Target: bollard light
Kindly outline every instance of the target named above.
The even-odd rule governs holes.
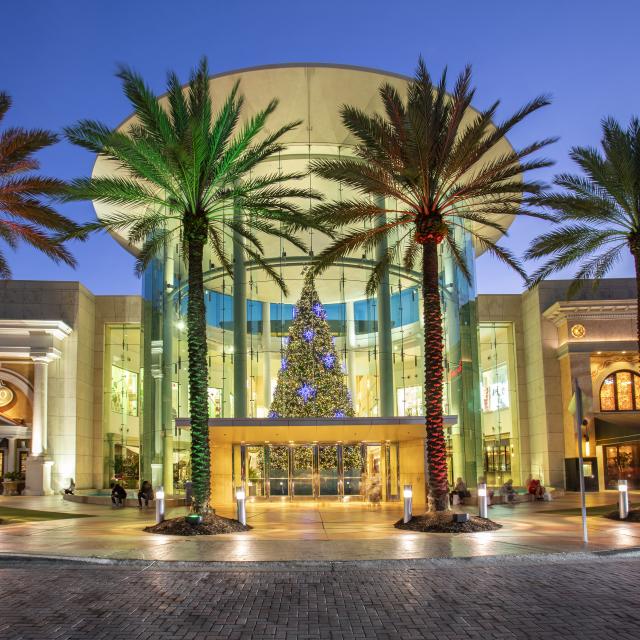
[[[487,488],[485,483],[479,483],[477,489],[478,503],[479,517],[486,519],[488,518]]]
[[[618,485],[619,497],[618,495],[619,511],[619,519],[624,520],[628,518],[629,512],[629,504],[628,487],[627,480],[619,480]]]
[[[244,488],[239,486],[236,490],[237,512],[237,519],[242,525],[246,525],[246,498]]]
[[[159,486],[155,493],[156,511],[156,524],[163,522],[165,518],[165,496],[163,486]]]
[[[412,485],[404,485],[403,495],[404,499],[404,507],[403,522],[406,524],[411,520],[412,516]]]

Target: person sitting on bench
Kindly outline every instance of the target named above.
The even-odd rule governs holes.
[[[142,508],[142,501],[144,500],[145,504],[145,508],[149,506],[149,500],[153,500],[154,496],[152,486],[149,481],[145,480],[142,484],[139,491],[137,496],[138,498],[139,508]]]
[[[530,494],[537,500],[544,500],[545,488],[541,484],[540,480],[535,479],[529,474],[526,484],[527,489],[529,494]]]
[[[470,497],[470,493],[467,488],[465,483],[461,477],[458,477],[455,485],[453,489],[450,494],[451,501],[453,504],[453,498],[457,495],[459,499],[459,504],[463,506],[465,497]]]
[[[126,491],[118,482],[112,484],[112,489],[111,496],[112,504],[117,507],[120,506],[125,506],[125,502],[127,495]]]
[[[64,494],[67,495],[74,495],[75,490],[76,486],[74,481],[72,477],[70,480],[69,487],[65,489],[64,490]]]
[[[516,494],[516,492],[513,486],[513,481],[514,480],[510,479],[505,482],[501,488],[500,493],[503,498],[506,498],[506,502],[514,502]]]

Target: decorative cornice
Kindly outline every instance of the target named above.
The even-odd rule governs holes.
[[[633,299],[625,299],[623,300],[602,300],[566,301],[556,302],[543,312],[543,317],[558,326],[566,320],[595,319],[635,319],[637,314],[637,301]]]
[[[50,335],[59,340],[62,340],[72,333],[72,329],[65,322],[58,320],[47,321],[41,320],[10,320],[0,319],[0,335],[22,335],[43,334]]]

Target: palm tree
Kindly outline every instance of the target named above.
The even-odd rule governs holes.
[[[58,137],[49,131],[38,129],[30,130],[11,126],[0,133],[0,238],[13,249],[22,241],[36,248],[55,261],[75,266],[76,262],[62,242],[62,236],[75,230],[75,223],[55,211],[43,198],[50,198],[61,193],[65,185],[60,180],[34,175],[39,168],[39,163],[33,156],[36,152],[57,142]],[[12,102],[8,94],[0,91],[0,123],[11,106]],[[11,270],[4,255],[0,250],[0,278],[11,278]]]
[[[626,131],[613,117],[602,120],[602,147],[604,154],[592,147],[572,147],[570,157],[582,169],[583,175],[563,174],[557,175],[553,183],[564,191],[543,194],[535,201],[554,214],[557,226],[534,240],[525,255],[527,259],[549,259],[530,277],[530,287],[534,286],[551,274],[578,263],[578,267],[568,293],[573,297],[587,279],[593,279],[596,285],[620,259],[627,248],[634,258],[636,280],[638,291],[638,349],[640,353],[640,119],[633,117]]]
[[[440,244],[446,246],[466,278],[471,278],[463,253],[454,236],[455,229],[465,229],[479,246],[524,276],[521,266],[508,249],[498,246],[486,233],[486,228],[506,233],[499,220],[502,215],[536,215],[521,206],[522,195],[539,193],[541,184],[519,178],[522,172],[548,166],[551,162],[544,159],[524,160],[553,141],[549,139],[533,143],[519,150],[496,151],[496,146],[514,126],[549,102],[546,97],[538,97],[496,126],[491,125],[498,107],[498,101],[481,113],[469,112],[474,93],[469,66],[461,73],[450,97],[446,92],[446,70],[436,86],[420,58],[415,76],[408,85],[406,101],[387,83],[379,88],[385,115],[369,115],[350,105],[341,109],[342,122],[357,141],[354,158],[317,160],[311,164],[312,171],[324,178],[338,181],[356,191],[356,197],[346,201],[321,204],[314,212],[320,221],[334,224],[337,229],[351,226],[317,257],[316,271],[320,272],[338,259],[353,252],[388,243],[388,249],[374,267],[367,285],[367,295],[373,295],[389,265],[398,258],[409,271],[417,260],[421,260],[424,327],[426,426],[429,510],[440,511],[448,509],[447,478],[447,456],[443,425],[443,336],[438,258]]]
[[[86,120],[66,129],[67,138],[72,142],[113,161],[125,172],[114,176],[77,179],[71,184],[66,197],[70,200],[89,199],[114,205],[119,210],[85,228],[84,232],[101,229],[126,233],[129,243],[140,246],[136,268],[140,274],[167,243],[179,241],[188,272],[187,332],[191,430],[191,459],[195,509],[199,514],[208,511],[210,494],[210,459],[208,433],[207,373],[207,342],[202,262],[205,246],[209,243],[214,259],[232,275],[232,258],[227,251],[229,244],[242,242],[242,250],[286,292],[286,286],[281,277],[262,257],[263,247],[259,233],[283,238],[306,252],[306,247],[294,234],[306,222],[306,216],[291,199],[317,197],[314,193],[287,183],[305,175],[276,173],[249,175],[263,161],[285,149],[279,139],[301,123],[293,121],[267,134],[264,127],[278,103],[274,100],[239,127],[243,104],[237,82],[215,114],[210,93],[208,63],[205,58],[192,73],[185,93],[175,73],[169,73],[166,110],[139,75],[127,68],[121,68],[117,75],[122,80],[124,92],[134,108],[135,122],[125,131],[119,131],[97,122]],[[241,212],[230,216],[224,213],[236,207]]]

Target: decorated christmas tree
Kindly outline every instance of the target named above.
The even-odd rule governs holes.
[[[326,312],[319,299],[311,276],[307,274],[299,302],[294,309],[294,320],[290,328],[274,394],[269,414],[271,418],[306,417],[328,417],[341,418],[354,415],[350,395],[346,386],[339,356],[336,350],[326,317]]]

